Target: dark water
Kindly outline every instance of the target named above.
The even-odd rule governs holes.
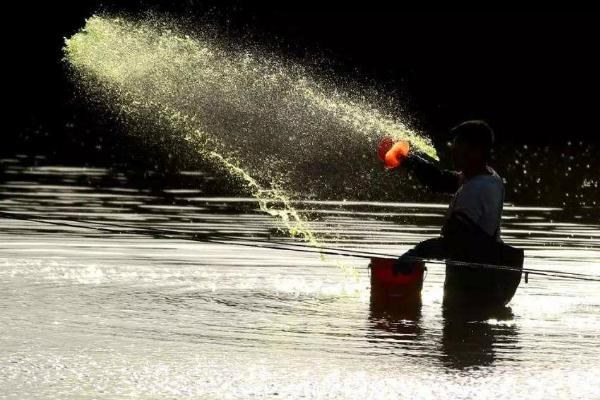
[[[473,315],[443,315],[441,306],[444,269],[430,265],[424,288],[422,308],[409,315],[390,313],[370,305],[367,260],[337,257],[321,261],[316,255],[243,246],[240,239],[267,239],[273,232],[273,220],[257,211],[253,199],[208,197],[202,190],[184,186],[157,193],[131,188],[125,176],[100,169],[65,167],[23,167],[17,160],[5,159],[4,181],[0,187],[0,211],[59,224],[52,224],[0,217],[0,398],[360,398],[544,399],[553,398],[600,399],[600,283],[534,277],[520,287],[509,308],[492,318]],[[337,246],[398,254],[420,240],[437,234],[446,206],[438,204],[315,202],[298,205],[312,214],[314,228]],[[526,248],[526,266],[600,275],[600,219],[597,210],[506,206],[503,230],[505,241]],[[358,282],[335,265],[335,260],[356,266],[360,274]],[[198,172],[186,172],[183,176],[200,181],[208,179]],[[226,241],[230,244],[212,243],[206,240]]]

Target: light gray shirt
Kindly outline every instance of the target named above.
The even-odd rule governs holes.
[[[465,179],[455,194],[449,208],[448,215],[456,212],[460,212],[464,214],[473,222],[491,236],[495,237],[499,242],[500,238],[500,227],[505,191],[503,182],[501,178],[493,169],[488,167],[490,174],[478,175],[469,179]]]

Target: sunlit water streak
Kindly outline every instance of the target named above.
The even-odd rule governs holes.
[[[173,22],[156,17],[139,20],[101,16],[94,16],[87,20],[84,28],[65,42],[65,58],[83,95],[101,102],[119,116],[131,132],[140,131],[147,137],[158,134],[174,136],[202,158],[228,174],[258,200],[261,210],[277,218],[290,236],[300,236],[315,247],[319,245],[316,234],[291,204],[291,197],[320,198],[332,193],[339,197],[360,192],[367,196],[386,190],[381,166],[374,155],[377,143],[384,135],[410,141],[414,150],[436,158],[436,152],[428,139],[408,128],[404,123],[376,104],[369,103],[358,91],[341,90],[334,82],[314,78],[298,65],[253,51],[204,34],[201,27],[192,37],[182,32]]]
[[[597,376],[600,356],[600,292],[596,283],[534,278],[520,287],[511,305],[513,315],[482,320],[444,317],[441,310],[443,270],[431,264],[425,284],[422,309],[418,315],[388,316],[369,304],[367,278],[359,284],[312,255],[203,242],[201,238],[265,238],[272,234],[273,220],[260,211],[257,200],[179,194],[167,201],[161,196],[134,190],[118,178],[109,186],[91,187],[69,181],[86,175],[94,185],[109,171],[64,167],[24,169],[16,166],[5,169],[6,182],[0,186],[0,209],[29,217],[98,226],[106,223],[179,232],[180,239],[154,238],[125,229],[119,234],[12,219],[0,218],[0,393],[9,398],[293,398],[417,398],[546,399],[550,398],[589,399],[600,398]],[[339,245],[362,250],[400,253],[412,244],[437,233],[444,205],[318,202],[298,211],[320,210],[322,218],[314,222],[316,230],[334,238]],[[526,249],[527,266],[594,274],[600,273],[600,245],[598,220],[574,221],[562,209],[507,207],[503,234],[508,243],[518,243]],[[366,278],[366,261],[357,261],[362,275]],[[347,211],[362,213],[356,216],[338,213]],[[565,240],[571,232],[575,240]]]

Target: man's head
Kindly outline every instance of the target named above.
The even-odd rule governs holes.
[[[456,168],[463,171],[468,170],[475,171],[484,167],[489,160],[494,141],[494,135],[492,130],[486,122],[479,120],[466,121],[454,127],[450,132],[454,134],[453,153],[453,160]]]

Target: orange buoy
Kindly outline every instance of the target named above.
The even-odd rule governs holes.
[[[407,158],[410,150],[409,142],[405,141],[400,141],[396,143],[386,152],[384,160],[384,164],[387,169],[392,169],[396,168],[400,166],[403,160]]]

